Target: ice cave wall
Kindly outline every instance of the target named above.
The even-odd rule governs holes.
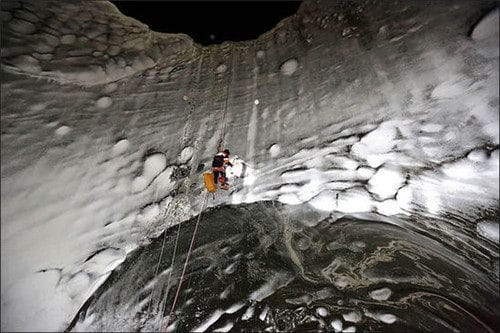
[[[474,23],[497,6],[497,2],[437,1],[431,3],[398,1],[304,2],[297,14],[280,22],[276,28],[253,41],[200,47],[187,36],[155,33],[136,20],[124,16],[111,4],[104,1],[1,1],[1,72],[1,150],[2,330],[59,330],[65,328],[81,305],[125,257],[127,253],[164,228],[164,215],[173,225],[197,213],[201,199],[200,173],[215,151],[224,129],[223,143],[249,164],[244,182],[236,192],[211,204],[248,202],[275,199],[290,204],[307,203],[321,211],[353,213],[373,211],[386,215],[409,214],[450,214],[477,223],[489,210],[498,210],[498,8],[474,29]]]

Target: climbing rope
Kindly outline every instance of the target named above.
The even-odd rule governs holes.
[[[180,234],[181,225],[179,222],[171,261],[171,268],[169,274],[165,295],[162,299],[158,304],[159,309],[164,309],[164,303],[166,308],[166,301],[168,296],[173,269],[175,261],[176,252],[177,252],[179,236]],[[186,98],[183,99],[187,102],[188,108],[188,113],[186,125],[183,132],[183,146],[185,146],[187,139],[187,135],[189,128],[188,126],[195,108],[195,103],[189,99],[188,95],[186,100]],[[163,258],[166,235],[165,231],[163,239],[161,252],[156,267],[154,277],[157,278],[159,271],[160,264]],[[151,306],[151,297],[148,304],[146,319],[149,318]],[[167,213],[174,204],[170,204],[166,212],[163,216],[165,219],[168,215]],[[187,84],[186,90],[190,91],[191,80]],[[200,57],[199,66],[201,66],[202,57]],[[185,188],[189,188],[189,181]],[[154,288],[151,293],[153,295]],[[150,233],[147,231],[146,235]],[[194,48],[192,52],[195,52]],[[141,245],[143,243],[141,240]],[[198,79],[199,81],[199,74]]]
[[[229,95],[229,90],[232,80],[232,75],[231,73],[230,79],[227,85],[226,90],[226,96],[224,105],[224,109],[222,117],[223,125],[221,132],[221,135],[218,144],[217,148],[217,152],[219,152],[222,150],[225,134],[227,119],[226,114],[227,116],[227,106]],[[231,67],[231,71],[233,72],[233,70]],[[234,59],[233,57],[233,61],[234,63]],[[232,66],[234,65],[233,63]]]
[[[160,308],[164,311],[160,312],[163,313],[166,308],[166,303],[168,296],[168,295],[170,288],[171,279],[174,265],[175,261],[176,252],[177,252],[178,243],[180,232],[181,223],[178,224],[177,234],[175,242],[174,249],[171,261],[171,268],[169,273],[169,277],[168,277],[166,290],[165,295],[160,303]]]
[[[156,267],[154,277],[155,275],[155,279],[158,275],[159,269],[163,255],[166,238],[166,230],[163,235],[163,238],[161,251]],[[173,205],[169,205],[162,217],[162,219],[164,219],[168,217],[172,208]],[[145,319],[149,318],[151,307],[151,297],[148,302],[148,306]],[[177,242],[179,237],[180,229],[180,223],[177,231],[176,242],[174,249],[174,257],[175,253],[177,246]],[[174,263],[175,256],[171,262],[172,267]],[[170,272],[169,280],[170,282],[171,270]]]
[[[204,209],[205,209],[208,201],[208,192],[206,190],[203,204],[194,229],[189,249],[184,264],[182,273],[179,282],[174,299],[171,310],[168,316],[164,326],[164,330],[166,333],[170,319],[174,312],[183,282],[185,278],[186,270],[189,263],[192,251],[196,237],[198,229]]]
[[[165,332],[167,329],[171,318],[174,313],[183,283],[185,279],[186,271],[188,266],[201,219],[204,210],[205,210],[208,200],[209,191],[206,191],[202,207],[195,226],[190,245],[183,268],[171,309],[163,327]],[[223,125],[221,131],[221,135],[218,142],[217,151],[218,153],[222,149],[224,141],[227,122],[227,106],[228,102],[230,85],[232,80],[231,76],[226,88],[226,94],[224,106],[224,110],[222,116],[222,121]],[[177,249],[177,245],[180,231],[180,224],[179,224],[172,260],[172,264],[168,279],[166,293],[161,303],[165,303],[165,310],[166,308],[166,302],[170,286],[171,275],[173,270],[173,265]],[[163,245],[162,247],[162,251],[160,255],[160,261],[163,254]],[[158,263],[155,275],[158,273],[159,265]]]
[[[226,91],[226,95],[224,109],[222,117],[223,125],[221,132],[221,134],[217,148],[217,152],[221,151],[223,147],[223,143],[225,134],[226,125],[227,121],[226,117],[227,111],[227,105],[229,94],[229,90],[230,84],[228,84],[227,87]]]

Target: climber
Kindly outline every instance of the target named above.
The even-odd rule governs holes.
[[[228,190],[228,185],[226,181],[226,175],[225,170],[226,166],[233,166],[229,159],[229,155],[230,153],[228,149],[225,149],[221,152],[217,153],[214,157],[212,164],[212,168],[214,180],[214,182],[217,186],[218,181],[220,181],[220,188],[224,190]]]

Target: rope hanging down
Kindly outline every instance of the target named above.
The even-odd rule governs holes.
[[[204,199],[201,210],[199,215],[193,233],[190,245],[186,258],[181,276],[176,292],[172,306],[171,310],[168,315],[164,326],[162,327],[166,333],[171,318],[175,311],[175,309],[179,296],[181,288],[185,278],[186,270],[189,262],[196,237],[200,221],[204,210],[205,210],[208,200],[208,196],[209,192],[206,190]],[[217,148],[217,152],[221,151],[223,146],[225,136],[225,132],[227,123],[227,107],[229,95],[229,90],[232,79],[231,76],[226,88],[226,96],[224,105],[224,109],[222,117],[223,125],[220,138],[218,144]],[[179,229],[178,232],[172,262],[172,268],[173,266],[173,259],[175,258],[175,254],[177,245],[177,241],[179,236]],[[170,275],[168,284],[169,286],[170,280]],[[165,302],[168,297],[165,296]],[[168,291],[168,285],[167,287],[167,293]]]
[[[205,210],[208,200],[208,192],[205,193],[204,201],[194,229],[189,249],[184,264],[182,273],[179,282],[174,299],[171,310],[168,316],[164,326],[164,331],[166,332],[168,325],[173,314],[175,310],[176,305],[185,276],[187,267],[190,260],[191,255],[193,247],[196,237],[200,221],[204,210]]]
[[[231,76],[226,89],[226,96],[224,106],[224,111],[222,116],[223,126],[221,132],[221,134],[217,148],[217,152],[221,151],[223,147],[223,143],[225,135],[225,132],[227,121],[226,117],[227,113],[227,106],[229,95],[229,89],[231,84],[232,78],[232,76]]]

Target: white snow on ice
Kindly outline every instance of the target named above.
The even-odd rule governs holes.
[[[63,125],[65,126],[60,126],[55,132],[56,135],[60,136],[64,136],[70,133],[73,130],[68,126],[67,126]]]
[[[494,242],[499,243],[499,223],[496,221],[480,221],[477,225],[476,229],[477,229],[478,234]]]
[[[385,287],[385,288],[378,289],[370,292],[370,297],[375,300],[379,301],[383,301],[389,299],[390,295],[391,297],[392,292],[390,289]]]
[[[295,73],[298,67],[298,61],[295,59],[289,59],[282,64],[280,69],[282,74],[288,76],[289,76]]]
[[[2,134],[2,235],[2,331],[62,331],[83,304],[146,235],[150,237],[199,213],[198,194],[169,196],[172,190],[195,184],[195,193],[201,193],[198,166],[209,161],[216,147],[221,127],[216,98],[185,90],[186,84],[195,87],[201,80],[188,83],[186,72],[173,72],[178,60],[183,60],[193,70],[188,58],[177,59],[177,54],[200,54],[187,37],[152,33],[143,23],[117,17],[116,9],[106,2],[95,2],[96,7],[79,8],[79,14],[67,17],[63,29],[56,20],[33,23],[7,14],[4,32],[16,46],[2,45],[2,68],[16,79],[1,78],[6,103],[2,106],[2,124],[12,121],[15,131]],[[376,88],[363,83],[363,73],[350,85],[333,89],[328,80],[311,88],[306,84],[314,76],[299,70],[299,63],[292,53],[276,61],[272,50],[250,50],[255,63],[274,63],[272,72],[263,75],[254,67],[249,93],[230,93],[226,142],[241,156],[227,172],[235,185],[225,199],[211,204],[275,200],[292,205],[305,204],[323,214],[377,212],[383,215],[413,214],[421,209],[436,216],[449,211],[463,212],[476,207],[498,207],[499,178],[498,53],[498,8],[477,24],[470,37],[459,40],[470,49],[450,55],[438,45],[427,46],[418,67],[409,66],[396,86],[387,81],[384,71],[392,71],[391,65],[371,66],[380,80]],[[211,63],[192,75],[195,80],[209,73],[220,78],[227,76],[226,60],[210,56]],[[288,277],[275,277],[252,293],[250,300],[260,301],[288,282]],[[498,222],[484,220],[475,226],[478,237],[499,243]],[[466,52],[486,59],[473,67],[473,76],[462,72]],[[181,180],[173,180],[174,164],[188,165],[194,173]],[[237,304],[225,311],[217,310],[197,329],[206,330],[222,315],[243,305]],[[346,65],[329,63],[332,78],[343,78]],[[425,27],[416,26],[391,41],[413,38],[410,33],[426,34]],[[96,26],[82,29],[78,24],[85,13],[92,16]],[[375,301],[390,298],[390,291],[373,290],[370,295]],[[163,225],[162,216],[174,205],[176,218]],[[74,328],[77,332],[92,326],[92,314]],[[398,319],[390,314],[372,315],[385,324]],[[339,289],[351,283],[346,275],[334,281]],[[241,320],[252,318],[254,306],[249,306]],[[196,105],[191,115],[185,114],[188,100]],[[149,147],[163,152],[142,158]],[[331,324],[335,331],[342,331],[342,322],[338,319]],[[174,102],[186,96],[180,109]],[[348,28],[346,38],[356,32]],[[41,34],[40,27],[53,32]],[[230,323],[217,329],[231,329]],[[69,10],[62,2],[60,10]],[[157,48],[165,42],[168,48]]]

